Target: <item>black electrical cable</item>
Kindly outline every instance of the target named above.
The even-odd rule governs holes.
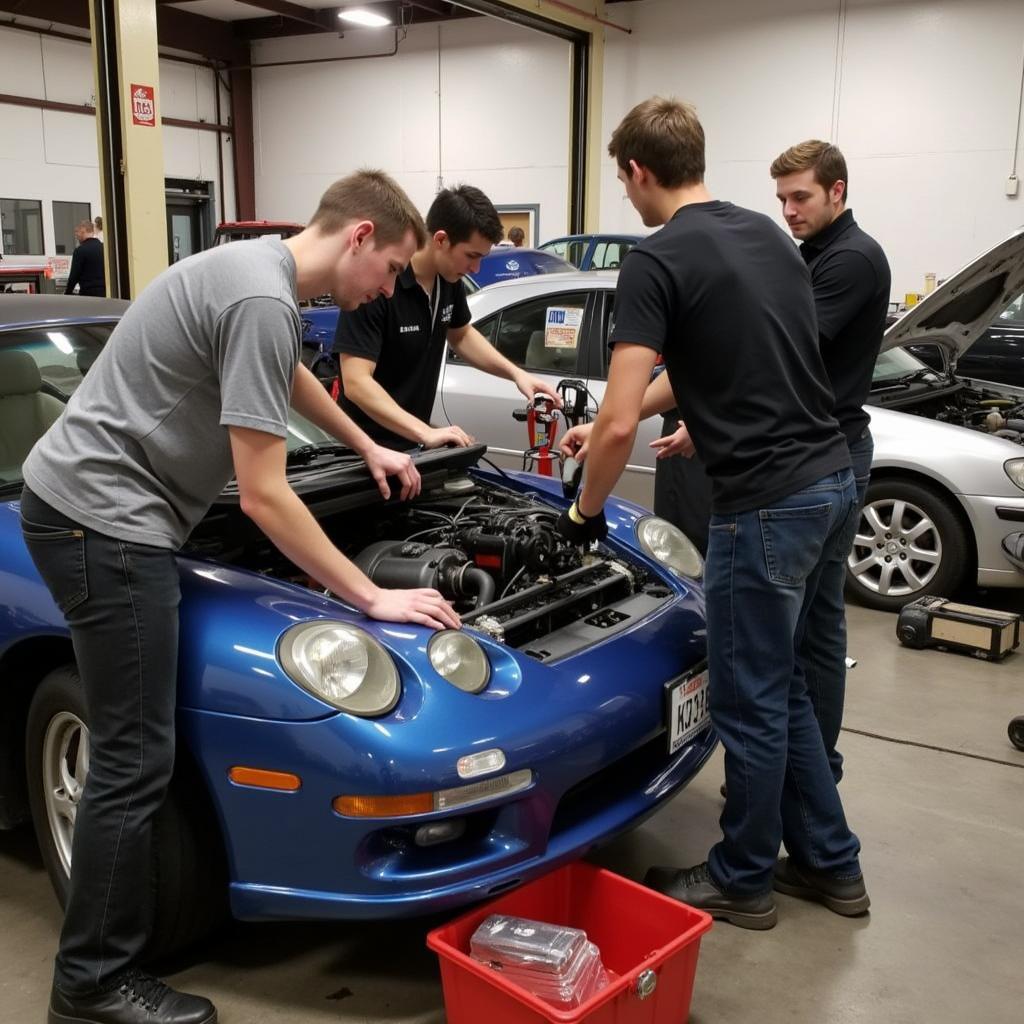
[[[842,727],[841,731],[870,738],[877,739],[901,745],[905,745],[954,755],[1020,769],[1024,769],[1024,763],[1011,762],[991,757],[931,744],[888,736],[864,730],[847,727]]]

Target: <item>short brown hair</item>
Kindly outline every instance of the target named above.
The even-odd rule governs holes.
[[[415,233],[417,249],[425,245],[427,236],[422,217],[404,190],[384,171],[372,169],[361,169],[337,181],[325,191],[309,226],[316,226],[325,234],[335,233],[354,221],[368,220],[374,224],[375,236],[380,245],[400,243],[410,229]]]
[[[800,143],[791,147],[778,156],[771,165],[770,174],[773,179],[813,168],[815,181],[828,192],[837,181],[841,180],[844,184],[843,201],[847,201],[849,193],[847,165],[843,155],[839,148],[827,142],[812,139]]]
[[[663,187],[670,188],[702,183],[705,170],[705,135],[693,105],[674,99],[655,96],[640,103],[625,116],[613,133],[608,148],[609,154],[628,175],[632,175],[629,164],[631,160],[651,171]]]

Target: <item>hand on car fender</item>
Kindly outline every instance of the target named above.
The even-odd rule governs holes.
[[[402,589],[391,589],[379,588],[375,596],[363,610],[370,618],[394,622],[416,622],[434,629],[460,628],[461,620],[449,603],[438,591],[430,588]]]
[[[564,434],[559,445],[560,450],[564,456],[575,458],[576,462],[584,463],[589,452],[589,446],[593,423],[588,423],[573,427]]]
[[[685,425],[684,421],[678,420],[679,427],[674,433],[657,439],[651,442],[649,446],[656,451],[656,459],[663,459],[676,455],[680,455],[686,458],[691,458],[695,453],[695,446]]]
[[[382,495],[387,500],[390,496],[390,488],[385,479],[389,476],[396,476],[402,484],[400,496],[402,500],[410,499],[419,494],[421,487],[421,478],[409,455],[389,449],[375,444],[365,455],[365,462]]]
[[[575,501],[570,507],[559,516],[555,527],[561,535],[573,544],[586,545],[592,542],[605,539],[607,535],[607,524],[603,509],[597,515],[589,517],[582,516]]]

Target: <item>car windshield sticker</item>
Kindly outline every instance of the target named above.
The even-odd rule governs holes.
[[[545,348],[557,348],[574,349],[578,347],[578,339],[584,311],[583,307],[547,307],[545,322],[544,344]]]

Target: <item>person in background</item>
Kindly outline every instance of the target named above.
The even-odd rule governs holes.
[[[525,243],[525,233],[522,227],[514,226],[508,231],[508,239],[513,247],[523,247]]]
[[[97,215],[94,219],[94,236],[102,243],[104,242],[103,229],[103,220],[102,215]]]
[[[78,242],[73,254],[65,294],[74,294],[76,285],[81,296],[106,296],[104,251],[102,242],[95,237],[93,221],[84,219],[75,226],[75,235]]]

